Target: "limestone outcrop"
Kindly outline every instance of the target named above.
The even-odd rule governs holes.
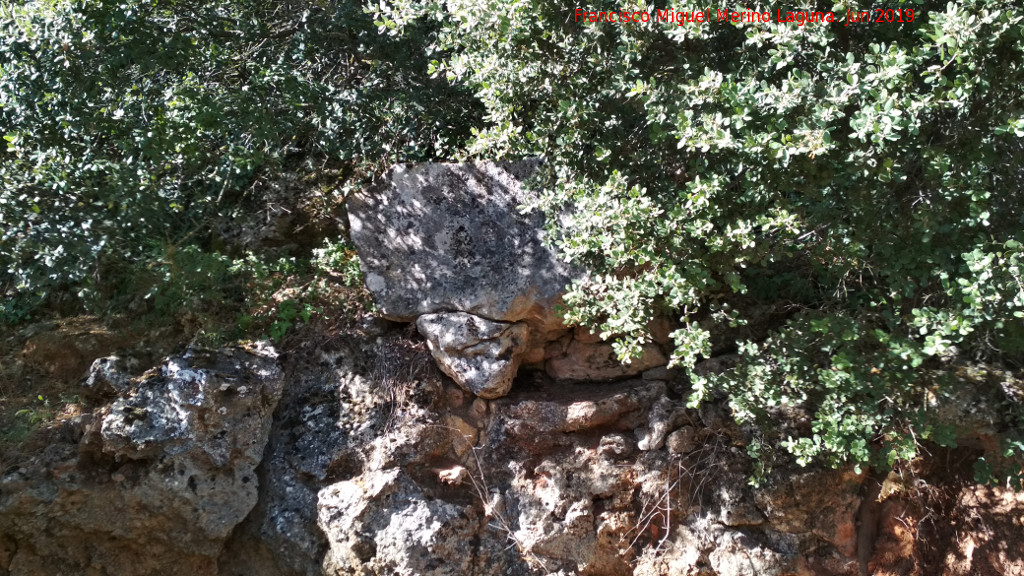
[[[196,351],[168,359],[160,368],[132,381],[113,402],[62,424],[59,440],[14,470],[6,470],[0,480],[0,533],[15,543],[0,573],[27,576],[66,574],[170,575],[174,574],[217,575],[217,559],[233,528],[245,518],[258,500],[257,466],[261,462],[275,407],[282,391],[282,374],[270,347],[249,350],[231,349],[215,352]],[[92,371],[125,385],[103,363]]]
[[[173,357],[141,377],[124,379],[112,360],[95,365],[90,386],[110,397],[54,429],[38,452],[0,475],[0,575],[35,576],[58,574],[248,576],[529,576],[633,576],[860,575],[862,565],[878,573],[887,566],[908,566],[930,574],[908,531],[921,529],[911,491],[930,489],[921,482],[884,490],[890,500],[877,505],[866,474],[792,465],[781,459],[757,489],[747,485],[753,466],[746,449],[752,433],[733,424],[725,404],[710,402],[695,410],[686,406],[673,371],[649,370],[641,378],[578,385],[555,380],[541,370],[522,374],[506,395],[488,400],[467,392],[438,369],[425,342],[401,328],[370,324],[353,334],[326,338],[316,332],[278,361],[269,350],[230,349]],[[1012,569],[1020,563],[1011,546],[1024,499],[994,489],[983,497],[999,505],[975,551]],[[949,536],[958,576],[967,576],[978,564],[953,533]],[[976,518],[984,514],[982,496],[950,500]],[[965,494],[952,483],[949,495]],[[904,482],[894,473],[886,484]]]
[[[326,485],[317,495],[318,525],[327,537],[326,574],[453,576],[457,574],[664,575],[746,575],[754,567],[758,574],[857,574],[857,561],[849,555],[845,531],[855,519],[860,475],[835,483],[832,471],[811,471],[801,482],[772,484],[773,489],[755,493],[746,485],[749,464],[745,452],[734,447],[745,437],[736,427],[709,426],[698,413],[671,399],[665,381],[637,379],[598,385],[565,385],[538,373],[537,380],[498,399],[466,402],[459,388],[438,376],[422,378],[411,396],[417,405],[399,413],[403,425],[380,429],[380,436],[360,449],[362,466],[346,478]],[[795,510],[808,510],[831,498],[844,502],[827,517],[837,528],[830,532],[812,516],[778,517],[779,501]],[[664,438],[677,436],[670,448]]]

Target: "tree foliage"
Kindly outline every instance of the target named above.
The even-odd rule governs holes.
[[[439,46],[453,55],[432,65],[437,74],[474,88],[486,108],[489,127],[477,133],[469,148],[481,154],[540,155],[549,160],[548,191],[535,208],[572,214],[558,244],[564,256],[595,271],[568,294],[571,321],[599,326],[604,336],[615,336],[623,359],[639,353],[650,317],[668,310],[679,319],[674,361],[687,368],[710,353],[717,334],[755,334],[734,339],[740,365],[722,374],[701,376],[691,371],[697,403],[715,390],[727,393],[736,416],[744,422],[765,422],[790,407],[810,412],[810,424],[779,441],[802,462],[821,457],[834,462],[903,459],[914,454],[914,440],[937,435],[931,411],[941,394],[951,393],[942,374],[954,356],[1021,363],[1024,296],[1024,10],[1013,0],[898,1],[876,6],[849,2],[812,4],[801,8],[835,11],[837,23],[577,23],[576,6],[566,2],[396,2],[376,15],[383,28],[399,32],[411,16],[436,19],[443,27]],[[913,9],[912,21],[844,23],[846,9]],[[698,5],[594,2],[585,10],[695,10]]]
[[[153,291],[177,284],[186,297],[198,281],[217,286],[228,267],[217,243],[218,231],[265,200],[263,181],[286,169],[308,175],[329,167],[340,175],[330,194],[391,162],[451,155],[450,148],[465,139],[476,108],[469,95],[427,76],[424,48],[429,30],[413,27],[403,40],[380,35],[358,3],[345,1],[195,2],[176,0],[41,0],[0,3],[0,125],[8,148],[0,154],[0,289],[7,298],[7,315],[14,315],[57,289],[88,296],[104,285],[118,287],[129,277],[149,273]]]

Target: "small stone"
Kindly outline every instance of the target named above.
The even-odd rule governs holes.
[[[535,365],[542,364],[546,358],[546,351],[544,343],[532,345],[523,353],[521,363],[527,365]]]
[[[667,318],[661,317],[656,317],[648,323],[647,328],[653,341],[659,344],[668,344],[673,341],[671,337],[672,327],[670,322]]]
[[[444,470],[439,471],[438,475],[441,482],[451,485],[458,485],[465,481],[468,477],[468,472],[463,466],[455,466],[454,467]]]
[[[669,434],[666,444],[670,453],[675,454],[683,454],[691,452],[698,447],[696,439],[696,429],[691,426],[685,426]]]
[[[664,445],[665,438],[677,414],[673,412],[672,401],[664,397],[657,401],[651,409],[648,426],[637,429],[638,440],[638,447],[643,451],[658,450]]]
[[[623,434],[610,434],[601,438],[598,449],[598,453],[602,456],[606,457],[619,459],[629,457],[635,450],[635,445],[633,441]]]
[[[487,410],[487,401],[481,398],[476,398],[473,402],[471,406],[471,411],[474,417],[478,418],[482,418],[486,416]]]
[[[694,373],[703,376],[714,374],[720,374],[729,370],[736,366],[740,358],[738,354],[725,354],[697,362],[694,368]]]
[[[443,423],[456,434],[459,439],[455,441],[452,447],[453,451],[460,457],[470,450],[478,441],[479,433],[477,429],[458,416],[451,414],[446,414],[443,419]]]
[[[504,396],[510,388],[526,348],[529,329],[525,323],[496,322],[467,313],[455,312],[423,315],[416,322],[419,331],[427,340],[431,353],[441,370],[455,381],[460,387],[481,397],[491,399]]]
[[[464,393],[461,389],[453,388],[449,388],[446,392],[449,407],[458,408],[464,404],[465,398]]]
[[[127,390],[130,386],[130,378],[128,374],[131,363],[116,356],[94,359],[86,377],[81,384],[84,395],[94,400],[112,397]]]

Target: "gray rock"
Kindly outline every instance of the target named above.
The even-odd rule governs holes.
[[[432,354],[441,369],[463,388],[482,398],[491,399],[501,397],[507,393],[517,372],[526,345],[529,329],[525,323],[508,323],[491,321],[467,313],[456,312],[424,315],[417,320],[417,328],[426,339]]]
[[[722,524],[733,527],[759,525],[764,523],[765,519],[756,507],[750,494],[745,488],[746,477],[733,477],[722,482],[714,493],[714,501],[719,507],[719,519]]]
[[[791,572],[792,556],[765,545],[745,534],[739,532],[725,531],[717,540],[716,545],[709,555],[710,564],[718,576],[748,576],[754,574],[761,576],[776,576]]]
[[[284,367],[290,377],[275,414],[275,420],[260,469],[260,500],[245,521],[235,529],[219,560],[221,576],[318,576],[324,573],[322,566],[329,544],[317,523],[318,492],[325,486],[357,476],[362,472],[364,454],[361,449],[368,446],[393,417],[395,397],[389,384],[398,381],[399,374],[416,374],[411,365],[432,365],[427,350],[415,349],[416,355],[410,357],[411,345],[392,334],[362,336],[358,339],[338,338],[318,354],[319,362],[307,364],[297,355]]]
[[[617,459],[626,458],[632,455],[635,451],[635,442],[630,438],[624,434],[618,433],[614,433],[602,437],[599,443],[598,454],[607,458]]]
[[[479,527],[479,519],[474,508],[428,498],[410,478],[398,469],[368,472],[359,478],[334,484],[321,490],[319,496],[319,524],[331,544],[326,564],[346,573],[354,567],[358,574],[393,574],[403,576],[452,576],[474,573],[473,558],[465,551],[465,544],[473,539]]]
[[[648,426],[637,429],[638,443],[639,449],[644,451],[653,450],[660,450],[664,445],[666,437],[671,430],[680,424],[685,417],[685,409],[676,406],[666,397],[662,397],[653,406],[649,415]]]
[[[684,454],[694,451],[698,446],[696,429],[691,426],[684,426],[668,435],[666,441],[666,445],[670,453],[675,454]]]
[[[461,311],[502,322],[527,321],[537,337],[563,326],[554,309],[570,281],[570,271],[541,240],[544,218],[539,212],[523,214],[517,209],[535,194],[525,189],[522,182],[536,170],[537,160],[515,163],[422,164],[409,168],[397,165],[383,180],[347,200],[351,237],[357,249],[368,288],[373,294],[382,313],[391,320],[412,321],[420,315],[440,312]]]
[[[109,356],[94,360],[90,367],[85,379],[81,383],[83,395],[94,400],[108,399],[127,390],[131,380],[130,374],[132,362],[116,356]]]
[[[539,573],[550,574],[629,574],[629,539],[627,535],[631,524],[624,518],[632,499],[624,494],[632,485],[630,476],[634,471],[615,462],[607,461],[591,451],[577,450],[572,453],[547,458],[511,479],[504,495],[509,509],[515,512],[510,517],[512,528],[511,538],[526,557],[532,560]]]
[[[19,543],[9,566],[13,574],[118,574],[129,576],[176,574],[216,575],[216,560],[233,528],[242,521],[258,501],[257,471],[271,426],[272,414],[282,391],[282,376],[272,349],[245,350],[234,348],[213,352],[197,352],[169,359],[159,371],[147,373],[109,407],[77,420],[82,427],[75,441],[51,446],[0,483],[0,532]]]

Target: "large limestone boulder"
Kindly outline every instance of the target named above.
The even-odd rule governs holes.
[[[424,314],[459,311],[502,322],[526,321],[537,337],[562,327],[555,308],[571,279],[568,267],[541,241],[544,217],[540,212],[522,213],[517,209],[534,195],[522,183],[537,169],[538,161],[524,161],[516,163],[481,162],[461,164],[424,163],[411,167],[397,166],[376,184],[350,198],[347,203],[351,235],[361,261],[368,289],[372,292],[383,315],[392,320],[410,322]]]

